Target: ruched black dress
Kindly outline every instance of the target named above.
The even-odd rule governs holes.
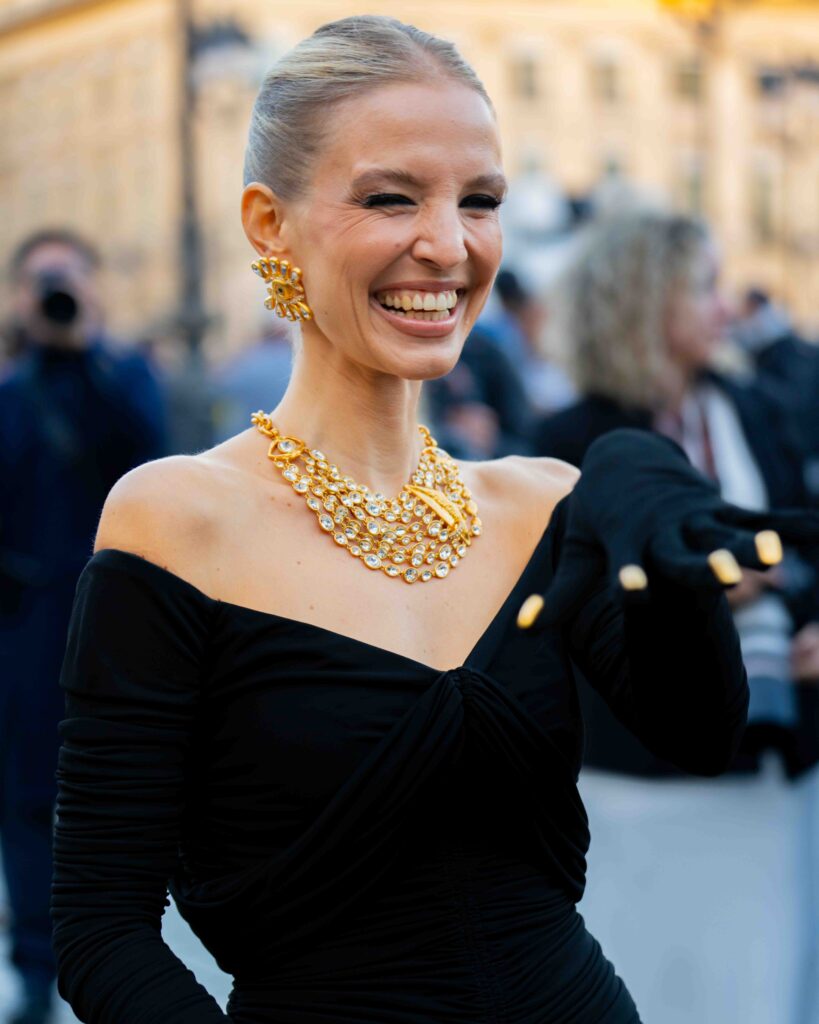
[[[668,590],[624,616],[604,582],[568,631],[518,631],[515,614],[528,593],[544,590],[552,576],[564,515],[562,501],[517,583],[462,667],[446,672],[314,625],[212,599],[181,578],[135,555],[111,549],[94,554],[79,583],[62,680],[68,700],[60,762],[53,907],[60,990],[82,1021],[106,1024],[361,1024],[632,1024],[639,1019],[631,998],[574,908],[583,891],[588,828],[576,787],[583,739],[572,669],[577,665],[644,741],[694,772],[717,773],[730,759],[744,722],[748,688],[724,597]],[[226,1015],[161,940],[160,925],[168,884],[183,914],[235,984]]]

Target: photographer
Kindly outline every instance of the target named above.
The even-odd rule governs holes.
[[[109,346],[103,335],[101,302],[96,277],[100,261],[93,247],[67,230],[49,230],[32,235],[19,245],[10,262],[11,326],[18,352],[0,380],[0,665],[0,839],[11,912],[12,961],[22,983],[22,1003],[8,1024],[42,1024],[49,1019],[54,976],[50,915],[51,841],[59,721],[65,712],[58,680],[76,580],[92,549],[93,537],[104,498],[117,479],[134,466],[162,454],[164,429],[161,396],[152,372],[142,356]]]

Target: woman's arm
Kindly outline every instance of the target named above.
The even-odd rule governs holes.
[[[713,776],[727,769],[736,753],[744,731],[748,702],[748,690],[738,640],[725,595],[655,582],[645,603],[624,605],[606,580],[573,619],[569,633],[571,655],[575,664],[621,720],[652,753],[693,774]]]
[[[59,990],[81,1020],[95,1024],[213,1024],[230,1020],[161,939],[161,917],[167,904],[167,882],[178,866],[181,812],[189,763],[193,717],[196,711],[213,602],[181,581],[164,591],[139,557],[105,549],[95,555],[78,584],[61,681],[66,693],[66,719],[62,721],[52,906]]]
[[[747,709],[748,691],[738,640],[723,589],[740,578],[738,563],[759,570],[781,558],[781,546],[771,530],[778,530],[785,541],[804,546],[819,541],[819,516],[797,511],[750,512],[723,502],[716,488],[691,466],[681,449],[670,441],[644,431],[618,429],[593,442],[583,461],[583,475],[557,508],[555,578],[543,598],[538,627],[562,625],[576,663],[618,715],[654,753],[690,771],[712,775],[729,766],[741,738]]]

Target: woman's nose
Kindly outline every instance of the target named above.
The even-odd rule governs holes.
[[[419,232],[413,247],[413,256],[418,260],[433,265],[439,269],[452,269],[461,265],[467,258],[468,254],[465,241],[463,224],[457,207],[450,209],[439,208],[430,212],[419,221]]]

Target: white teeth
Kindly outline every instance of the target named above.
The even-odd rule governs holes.
[[[419,293],[397,292],[390,293],[386,292],[379,293],[375,296],[383,306],[397,311],[430,314],[442,314],[433,319],[445,319],[458,303],[458,293],[454,290],[450,290],[436,293],[430,292]],[[419,319],[431,319],[431,316],[425,315]]]

